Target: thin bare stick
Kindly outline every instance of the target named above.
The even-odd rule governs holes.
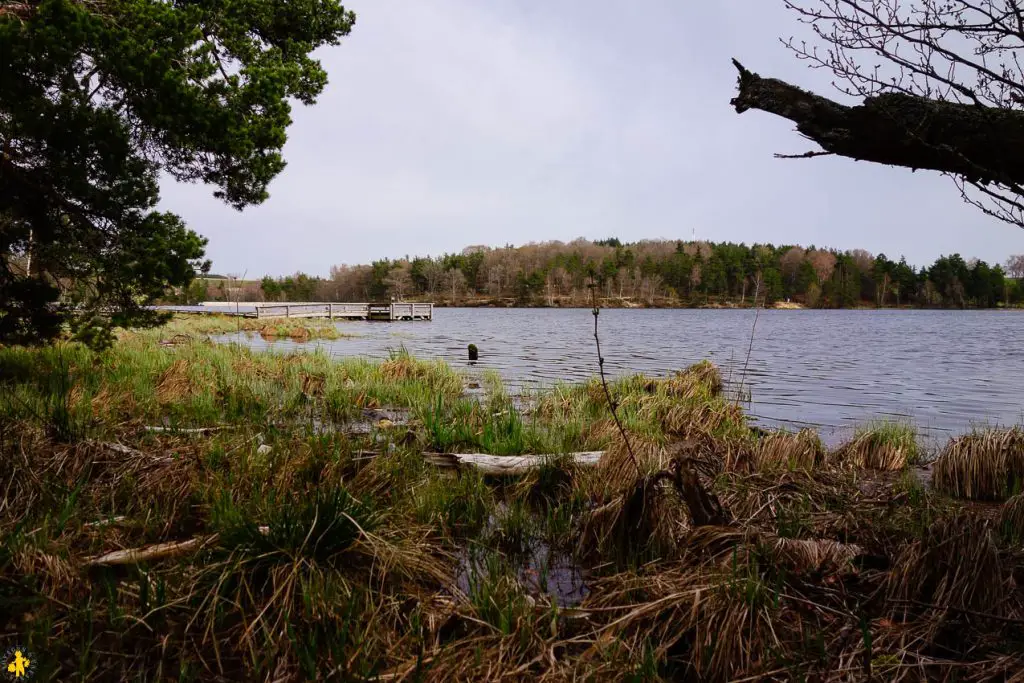
[[[92,522],[88,522],[83,525],[84,528],[100,528],[117,524],[125,520],[127,516],[119,515],[104,519],[99,520]]]
[[[889,598],[889,602],[905,604],[910,604],[926,608],[941,611],[952,611],[981,618],[990,619],[1011,624],[1024,624],[1024,619],[1012,618],[950,605],[943,605],[915,600]]]
[[[835,152],[823,151],[809,151],[801,154],[790,154],[776,153],[772,156],[777,159],[796,159],[811,158],[821,156],[835,155]]]
[[[602,385],[613,419],[624,441],[629,457],[637,472],[640,477],[642,473],[627,434],[617,414],[617,406],[611,395],[607,382],[604,370],[604,358],[601,352],[600,342],[598,332],[598,319],[600,311],[596,295],[596,290],[592,284],[591,289],[593,302],[594,334],[597,349],[599,368],[599,373]]]
[[[735,404],[738,406],[742,393],[743,386],[747,371],[753,343],[760,308],[758,305],[758,297],[761,281],[760,275],[756,282],[754,297],[755,316],[753,323],[743,370],[741,377],[740,384],[737,391]]]

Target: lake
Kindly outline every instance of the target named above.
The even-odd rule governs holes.
[[[765,310],[759,312],[747,369],[743,371],[755,318],[754,310],[666,310],[608,309],[600,313],[599,328],[607,373],[664,375],[706,358],[717,364],[729,386],[751,390],[747,412],[762,426],[817,427],[825,441],[833,444],[847,437],[855,425],[875,419],[894,418],[912,421],[932,443],[980,424],[1015,424],[1024,420],[1024,348],[1016,342],[1024,331],[1024,315],[1017,311]],[[227,335],[218,339],[282,351],[320,347],[330,355],[384,358],[401,345],[420,358],[440,358],[471,373],[494,368],[511,388],[543,386],[559,381],[582,381],[598,372],[591,309],[435,309],[433,322],[338,322],[339,330],[358,337],[297,343],[287,340],[268,342],[255,335]],[[479,361],[473,366],[467,362],[467,344],[479,346]]]

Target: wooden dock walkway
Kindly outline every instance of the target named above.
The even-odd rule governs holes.
[[[182,312],[204,314],[220,314],[261,319],[266,318],[310,318],[345,319],[377,321],[393,321],[432,320],[434,303],[395,302],[385,303],[290,303],[250,302],[237,304],[233,302],[204,302],[201,306],[177,307],[172,306],[160,307],[166,310],[175,310]]]

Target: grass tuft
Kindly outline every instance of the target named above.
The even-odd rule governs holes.
[[[786,431],[775,431],[762,436],[749,447],[729,452],[734,457],[726,459],[726,468],[740,471],[753,472],[787,470],[798,470],[813,471],[825,462],[825,450],[816,432],[805,428],[794,434]]]
[[[940,454],[934,465],[932,483],[937,490],[955,497],[977,500],[1004,500],[1024,491],[1024,430],[1016,427],[1009,429],[985,429],[951,439]]]
[[[915,464],[920,460],[921,454],[914,427],[906,423],[885,421],[875,423],[859,428],[852,439],[834,452],[832,457],[836,462],[848,467],[888,471],[899,471],[909,464]]]
[[[1024,494],[1017,494],[1006,501],[1001,507],[998,522],[999,530],[1007,543],[1020,545],[1024,543]]]

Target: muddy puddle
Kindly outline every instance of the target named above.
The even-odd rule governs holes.
[[[586,573],[569,554],[553,549],[544,542],[534,542],[525,553],[496,555],[492,549],[477,547],[467,549],[460,554],[454,585],[462,593],[469,595],[481,581],[485,581],[495,573],[511,570],[529,595],[535,598],[545,596],[553,603],[561,607],[572,607],[580,604],[589,593]]]
[[[504,549],[495,539],[507,504],[500,501],[479,537],[459,553],[453,588],[469,596],[479,583],[501,576],[514,575],[527,594],[534,598],[546,597],[550,602],[561,607],[571,607],[580,604],[589,593],[588,583],[589,573],[577,563],[570,552],[555,547],[534,533],[516,550]]]
[[[412,419],[411,410],[402,408],[378,408],[376,409],[363,409],[360,419],[344,423],[336,426],[335,430],[355,435],[369,435],[375,430],[397,427],[410,426]]]
[[[403,408],[381,408],[377,409],[363,409],[358,419],[339,422],[324,419],[315,415],[304,418],[278,423],[277,426],[289,428],[300,427],[307,427],[315,434],[320,435],[329,434],[370,435],[381,430],[399,427],[408,427],[414,425],[411,410]]]

